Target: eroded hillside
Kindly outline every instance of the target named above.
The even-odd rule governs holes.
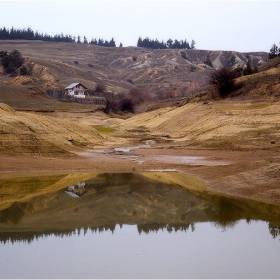
[[[113,48],[101,47],[89,44],[58,43],[54,43],[35,41],[8,41],[2,40],[0,43],[0,49],[9,50],[18,49],[26,59],[25,63],[28,69],[31,69],[31,75],[18,78],[4,76],[0,75],[3,84],[26,84],[39,86],[43,90],[50,88],[64,88],[75,80],[83,83],[89,88],[95,88],[96,82],[103,81],[106,85],[108,90],[115,93],[124,92],[134,87],[141,86],[147,87],[154,91],[159,89],[166,88],[179,89],[187,93],[192,91],[207,84],[209,73],[212,69],[217,69],[223,66],[231,67],[244,66],[249,59],[253,67],[262,65],[267,59],[267,53],[263,52],[255,53],[240,53],[232,51],[184,50],[177,49],[165,50],[155,50],[135,47],[117,48]]]

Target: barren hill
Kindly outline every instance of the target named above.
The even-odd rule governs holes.
[[[48,88],[64,88],[69,84],[76,81],[82,82],[89,88],[95,88],[96,82],[101,81],[105,82],[108,90],[115,93],[124,92],[136,86],[144,86],[149,88],[154,91],[160,88],[181,88],[181,90],[189,91],[204,86],[207,82],[210,71],[214,68],[216,69],[222,66],[235,67],[245,65],[249,59],[253,67],[262,65],[267,59],[267,53],[263,52],[253,53],[242,53],[231,51],[183,50],[179,49],[161,50],[155,50],[135,47],[117,48],[101,47],[89,44],[59,43],[49,42],[16,40],[10,41],[0,40],[0,49],[6,50],[10,51],[14,49],[18,49],[26,59],[24,64],[33,71],[31,75],[18,78],[0,76],[3,84],[24,85],[37,86],[43,91]]]

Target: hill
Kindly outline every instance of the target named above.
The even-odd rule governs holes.
[[[25,58],[25,65],[32,68],[32,75],[11,77],[0,74],[1,85],[0,90],[1,102],[9,105],[19,112],[7,114],[5,110],[1,109],[2,128],[6,136],[1,138],[1,151],[9,154],[26,153],[46,155],[51,154],[64,154],[72,151],[104,144],[104,137],[111,143],[126,143],[130,137],[142,139],[149,135],[156,138],[166,135],[170,138],[193,145],[201,145],[219,148],[237,148],[257,145],[265,137],[265,143],[271,138],[278,137],[276,121],[279,117],[277,101],[279,90],[279,58],[265,64],[267,53],[245,53],[198,50],[152,50],[141,48],[110,48],[91,45],[67,43],[55,43],[35,41],[7,41],[1,40],[0,49],[10,50],[18,49]],[[49,97],[44,90],[51,88],[62,88],[74,81],[79,81],[93,89],[98,81],[103,81],[113,93],[125,92],[132,88],[144,86],[155,92],[162,88],[171,88],[175,91],[183,90],[188,94],[189,87],[194,80],[196,88],[206,86],[210,71],[221,66],[229,66],[233,68],[247,63],[250,58],[252,66],[259,66],[260,72],[252,75],[239,78],[238,82],[245,84],[238,91],[234,92],[235,99],[216,102],[209,106],[209,86],[198,92],[198,97],[193,99],[190,104],[180,102],[174,107],[167,106],[155,111],[141,114],[127,120],[117,120],[113,121],[103,113],[94,112],[98,106],[87,104],[60,102]],[[103,124],[117,131],[109,137],[102,135],[94,128]],[[37,112],[36,115],[25,113],[19,111]],[[256,103],[260,98],[269,100]],[[74,136],[75,142],[67,141]],[[196,104],[197,100],[205,103]],[[246,136],[250,130],[251,136]],[[130,133],[135,131],[140,133]]]
[[[15,77],[0,74],[0,150],[1,154],[0,167],[1,173],[8,171],[46,171],[79,170],[117,172],[128,172],[169,169],[196,175],[207,183],[207,188],[224,193],[279,203],[280,199],[279,183],[280,113],[279,88],[280,62],[279,57],[264,64],[267,54],[261,53],[242,54],[234,52],[189,50],[184,53],[180,50],[152,50],[137,48],[109,48],[90,45],[63,43],[49,43],[34,41],[1,41],[0,48],[8,50],[17,49],[25,56],[26,66],[31,67],[32,75]],[[63,88],[74,81],[79,81],[90,89],[95,87],[97,82],[102,81],[106,84],[108,90],[116,94],[138,87],[144,87],[155,93],[165,89],[185,97],[171,106],[166,102],[165,107],[135,115],[125,115],[126,119],[113,118],[97,110],[95,105],[56,101],[45,94],[45,90],[52,88]],[[225,65],[235,67],[247,62],[249,54],[253,66],[259,65],[259,72],[236,80],[241,86],[226,99],[213,99],[212,87],[206,86],[209,74],[213,69]],[[195,88],[200,88],[189,101],[187,97]],[[206,158],[195,163],[196,156]],[[195,158],[189,162],[189,158]]]
[[[154,92],[164,89],[172,89],[175,95],[188,95],[196,89],[205,86],[208,82],[209,72],[222,66],[233,67],[246,65],[247,61],[250,60],[253,67],[262,65],[267,59],[268,54],[264,52],[242,53],[231,51],[212,51],[191,49],[191,50],[172,49],[168,50],[157,50],[133,47],[120,48],[104,47],[88,44],[60,43],[36,41],[12,40],[13,41],[0,40],[0,49],[9,51],[16,49],[20,51],[25,59],[25,64],[32,73],[30,76],[21,76],[20,78],[8,77],[0,75],[0,81],[2,81],[2,86],[9,85],[22,85],[35,86],[44,91],[51,88],[64,88],[72,82],[78,81],[84,84],[90,89],[94,89],[97,82],[104,81],[108,91],[116,93],[125,92],[135,87],[144,87]]]

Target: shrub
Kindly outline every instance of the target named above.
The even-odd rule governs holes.
[[[180,53],[182,58],[186,59],[187,61],[187,56],[186,51],[181,51]]]
[[[120,110],[124,112],[129,112],[134,113],[134,105],[131,99],[129,98],[125,98],[121,100],[120,103]]]
[[[23,59],[21,54],[18,50],[14,50],[9,54],[8,55],[7,51],[1,51],[1,63],[3,66],[7,74],[8,73],[12,73],[16,71],[23,63]]]
[[[243,73],[243,75],[251,75],[253,72],[253,70],[249,62],[248,61],[246,68],[244,68]]]
[[[20,69],[20,75],[27,75],[28,73],[28,71],[25,65],[23,65]]]
[[[106,90],[106,86],[104,82],[102,81],[98,81],[96,85],[95,91],[100,93],[104,93]]]
[[[234,90],[235,84],[234,78],[235,79],[236,78],[236,74],[228,69],[224,67],[218,70],[214,70],[210,75],[210,78],[209,83],[215,86],[219,93],[222,98],[224,98],[230,93]]]

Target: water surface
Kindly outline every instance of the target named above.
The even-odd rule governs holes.
[[[209,192],[190,177],[174,172],[168,173],[82,174],[78,176],[71,174],[48,177],[0,179],[0,278],[7,278],[280,278],[279,264],[280,256],[280,207],[276,205],[219,195]]]

